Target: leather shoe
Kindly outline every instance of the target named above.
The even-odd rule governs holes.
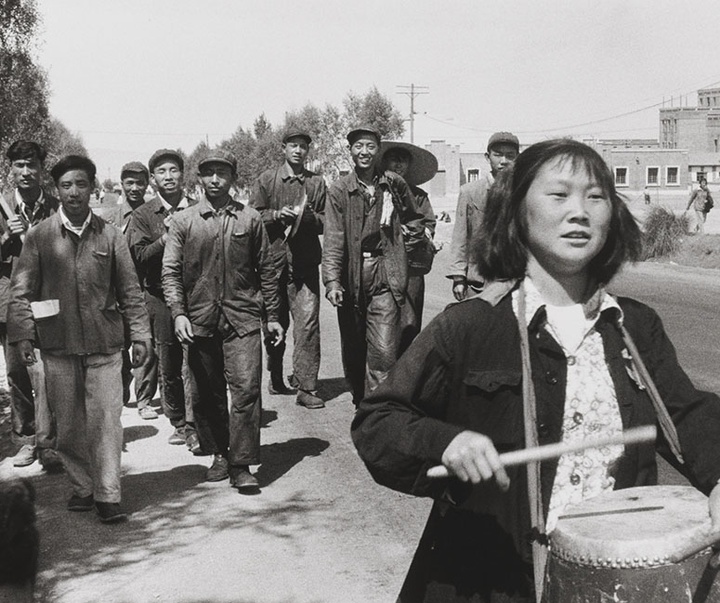
[[[83,512],[92,511],[94,504],[94,499],[92,494],[87,496],[83,497],[73,494],[69,500],[67,504],[67,510],[75,512]]]
[[[63,471],[64,466],[60,457],[56,450],[49,448],[38,449],[38,457],[43,469],[49,473],[55,473]]]
[[[206,476],[206,481],[214,482],[221,481],[228,478],[228,462],[226,458],[219,454],[215,454],[212,465],[208,470]]]
[[[268,384],[268,392],[272,395],[289,395],[295,393],[295,391],[288,388],[284,383],[282,379],[278,380],[271,380]]]
[[[122,509],[119,503],[99,502],[99,501],[95,503],[96,510],[100,520],[103,523],[118,523],[127,520],[127,514]]]
[[[299,390],[297,395],[296,404],[304,407],[310,409],[317,409],[324,408],[325,404],[323,400],[315,393],[303,390]]]
[[[31,465],[36,459],[36,449],[34,445],[30,444],[24,444],[20,449],[13,459],[13,466],[18,467],[23,467]]]
[[[230,483],[231,487],[238,489],[239,492],[251,492],[259,490],[259,483],[256,477],[250,473],[248,466],[237,466],[230,469]]]

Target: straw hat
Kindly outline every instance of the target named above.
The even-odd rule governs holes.
[[[417,186],[431,180],[438,170],[438,162],[436,157],[430,152],[413,144],[401,141],[382,141],[380,147],[380,153],[379,162],[381,165],[385,154],[392,149],[402,149],[410,154],[411,160],[404,178],[409,184]]]

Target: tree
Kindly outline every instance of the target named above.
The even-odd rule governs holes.
[[[48,152],[46,163],[52,165],[63,156],[72,154],[88,156],[88,153],[81,138],[78,134],[72,133],[60,120],[51,117],[46,125],[43,132],[39,138],[46,148]]]
[[[343,103],[345,111],[344,117],[348,130],[359,125],[366,125],[375,127],[384,139],[397,139],[403,136],[404,130],[403,116],[389,98],[380,93],[376,86],[374,87],[363,96],[359,96],[352,92],[348,93]]]

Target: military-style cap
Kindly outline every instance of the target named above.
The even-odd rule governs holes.
[[[487,148],[487,152],[490,152],[493,147],[498,144],[509,144],[515,147],[519,153],[519,139],[513,134],[509,132],[495,132],[490,138],[488,142]]]
[[[227,165],[232,169],[233,173],[237,173],[237,160],[230,152],[220,149],[216,150],[209,150],[203,155],[198,164],[198,170],[204,165],[211,163],[219,163]]]
[[[377,139],[379,145],[381,141],[381,135],[379,131],[372,126],[366,125],[361,125],[351,130],[347,135],[347,139],[350,145],[353,145],[355,141],[359,139],[363,134],[370,134]]]
[[[282,143],[287,143],[289,139],[296,138],[301,138],[305,140],[308,145],[312,142],[311,136],[306,132],[298,128],[293,127],[287,130],[282,139]]]
[[[170,149],[158,149],[151,157],[148,163],[148,165],[150,172],[154,171],[155,167],[160,163],[162,159],[171,159],[177,161],[180,170],[184,170],[184,161],[181,155],[177,151]]]
[[[120,176],[121,180],[125,178],[126,174],[130,173],[137,174],[141,173],[149,180],[149,173],[147,168],[141,162],[137,161],[132,161],[127,163],[122,167]]]

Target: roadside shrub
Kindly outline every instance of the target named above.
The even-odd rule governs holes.
[[[643,253],[644,259],[663,257],[672,254],[678,250],[689,229],[689,220],[686,214],[677,215],[664,207],[653,207],[648,213],[644,221],[643,244]]]

